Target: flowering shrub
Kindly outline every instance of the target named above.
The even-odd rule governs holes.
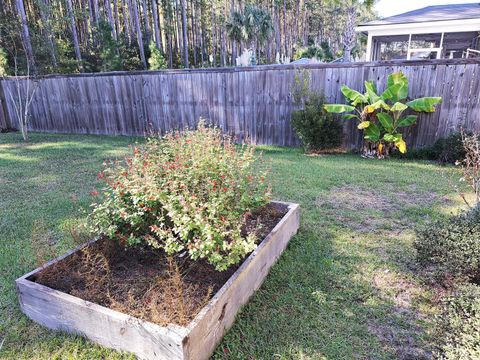
[[[193,260],[205,259],[220,271],[239,261],[255,248],[256,234],[242,235],[242,228],[251,210],[268,203],[270,195],[269,187],[265,181],[267,172],[255,155],[253,146],[237,147],[216,128],[208,128],[201,122],[197,130],[172,133],[162,138],[150,138],[144,147],[135,147],[131,156],[127,157],[124,163],[116,162],[98,175],[106,181],[103,201],[92,205],[93,210],[89,218],[92,229],[96,234],[102,234],[127,246],[146,244],[154,248],[163,248],[169,255],[186,251]]]

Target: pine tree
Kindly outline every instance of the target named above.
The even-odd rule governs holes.
[[[99,23],[97,27],[97,37],[99,38],[98,53],[101,60],[101,71],[107,71],[122,70],[123,66],[123,62],[119,50],[119,45],[113,37],[113,31],[110,23],[102,19]]]

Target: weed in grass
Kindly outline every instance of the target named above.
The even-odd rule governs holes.
[[[211,298],[213,288],[211,285],[202,297],[198,298],[194,294],[198,292],[198,285],[189,283],[185,279],[185,275],[174,256],[167,256],[168,269],[167,267],[167,277],[157,277],[155,284],[146,292],[144,298],[148,304],[151,304],[148,310],[153,321],[162,324],[172,323],[173,321],[177,322],[181,325],[187,325],[191,319],[188,314],[197,313]]]
[[[32,250],[35,256],[36,262],[36,266],[39,267],[54,258],[56,253],[54,246],[56,242],[51,231],[48,230],[45,224],[42,220],[35,220],[33,224],[33,229],[31,237],[31,244]]]

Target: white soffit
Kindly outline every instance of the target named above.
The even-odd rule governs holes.
[[[377,25],[369,25],[359,26],[354,29],[358,32],[363,32],[367,33],[371,36],[391,35],[414,34],[430,33],[453,32],[457,32],[480,31],[480,18],[476,19],[470,19],[426,22]]]

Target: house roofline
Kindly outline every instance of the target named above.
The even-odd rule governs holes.
[[[421,28],[444,27],[452,27],[457,26],[465,28],[466,27],[479,28],[476,30],[480,30],[480,17],[478,18],[474,18],[455,20],[442,20],[434,21],[414,22],[404,23],[382,24],[369,25],[367,24],[360,25],[355,28],[356,31],[365,33],[371,31],[375,32],[377,31],[400,30],[411,30],[412,28],[423,29]],[[463,29],[458,31],[464,31]]]

